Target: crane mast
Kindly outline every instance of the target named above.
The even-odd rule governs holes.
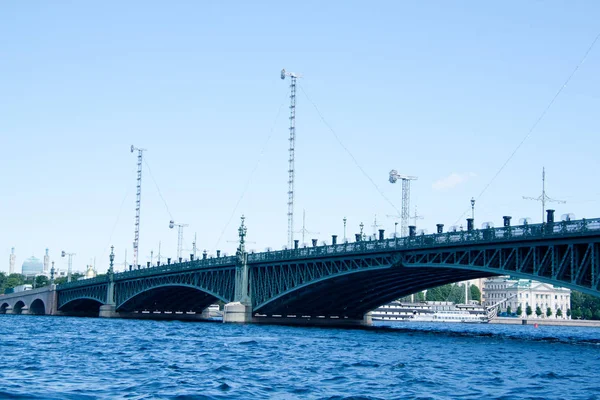
[[[132,154],[136,149],[138,153],[137,158],[137,180],[136,203],[135,230],[133,248],[134,253],[133,256],[133,265],[135,269],[138,264],[139,233],[140,221],[141,195],[142,173],[142,168],[143,152],[146,149],[137,148],[131,145],[130,150]]]
[[[190,226],[187,224],[179,223],[175,223],[175,221],[171,220],[169,224],[169,229],[173,229],[176,225],[178,233],[177,252],[177,260],[179,260],[182,256],[183,231],[183,228]]]
[[[294,164],[295,160],[295,119],[296,97],[296,80],[300,75],[292,72],[288,72],[284,69],[281,70],[281,79],[284,80],[286,76],[290,77],[290,116],[289,139],[289,155],[288,178],[288,246],[292,249],[294,238],[294,232],[293,228],[294,224],[294,188],[295,168]]]
[[[410,215],[409,216],[410,204],[410,181],[419,179],[415,176],[400,175],[396,170],[391,170],[389,174],[389,180],[391,184],[396,183],[399,178],[402,182],[402,196],[401,219],[401,236],[403,237],[408,236],[408,227]]]

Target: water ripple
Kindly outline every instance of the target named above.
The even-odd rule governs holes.
[[[271,399],[480,399],[562,398],[591,399],[600,397],[600,390],[595,372],[600,370],[600,330],[591,328],[479,325],[391,324],[363,330],[323,329],[271,326],[209,324],[171,321],[145,321],[0,315],[0,399]]]

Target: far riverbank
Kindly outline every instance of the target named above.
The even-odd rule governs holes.
[[[600,321],[592,320],[577,320],[555,319],[541,319],[533,318],[529,319],[515,318],[500,317],[492,319],[488,322],[491,324],[518,325],[532,325],[537,323],[539,325],[564,326],[593,327],[600,327]]]

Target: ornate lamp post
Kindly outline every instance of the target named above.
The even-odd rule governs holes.
[[[472,218],[474,222],[474,210],[475,200],[472,196],[471,202],[472,214]]]
[[[115,259],[114,250],[114,246],[111,246],[111,252],[109,257],[110,263],[110,264],[108,272],[109,276],[113,275],[114,273],[114,257]]]

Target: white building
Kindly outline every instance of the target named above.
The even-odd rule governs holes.
[[[484,287],[484,305],[491,306],[506,300],[505,302],[500,305],[498,313],[506,312],[509,305],[512,313],[516,313],[519,306],[521,307],[522,311],[521,317],[526,318],[526,312],[527,306],[531,306],[532,314],[527,318],[538,318],[535,312],[538,306],[542,312],[539,318],[556,318],[571,319],[567,315],[567,310],[570,309],[570,289],[556,287],[550,284],[529,280],[522,279],[518,280],[505,277],[498,277],[486,280]],[[546,314],[549,307],[553,314],[549,317]],[[560,311],[561,316],[557,316],[559,309]]]

